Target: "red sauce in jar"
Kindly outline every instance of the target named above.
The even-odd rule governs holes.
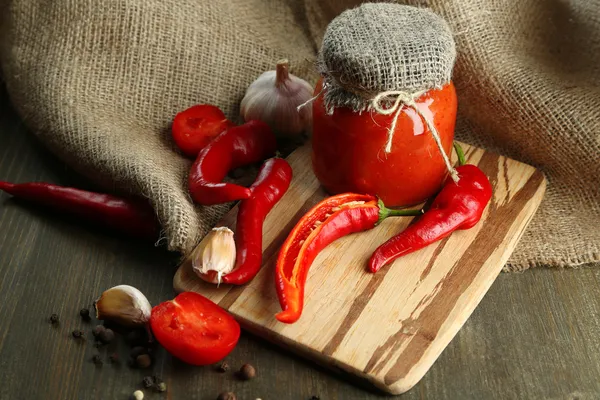
[[[313,102],[313,119],[312,156],[314,172],[326,190],[332,194],[351,192],[377,195],[387,206],[405,206],[420,203],[437,192],[443,183],[447,172],[443,159],[431,133],[422,119],[412,108],[404,106],[397,121],[390,153],[384,152],[393,115],[383,115],[373,111],[355,112],[348,108],[335,108],[333,115],[328,115],[324,107],[322,94]],[[457,108],[457,100],[454,85],[450,83],[440,89],[432,89],[415,101],[420,111],[431,118],[438,132],[446,154],[451,155]],[[320,93],[322,86],[321,80],[315,89],[315,93]]]

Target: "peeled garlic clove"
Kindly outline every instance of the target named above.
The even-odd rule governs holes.
[[[95,302],[96,314],[97,319],[102,320],[111,320],[127,326],[139,326],[146,325],[150,318],[151,311],[152,307],[146,297],[137,288],[127,285],[120,285],[104,291],[99,299]]]
[[[259,76],[249,87],[241,103],[241,114],[246,121],[255,120],[260,120],[266,123],[280,136],[294,136],[300,134],[311,126],[312,118],[312,107],[309,105],[301,107],[299,111],[297,107],[305,103],[313,97],[313,87],[307,82],[300,78],[289,73],[289,60],[280,60],[277,64],[275,71],[268,71]]]
[[[233,231],[226,227],[216,227],[209,232],[197,247],[192,254],[192,266],[195,273],[202,279],[212,283],[220,284],[222,276],[232,271],[235,265],[236,255],[236,250]]]

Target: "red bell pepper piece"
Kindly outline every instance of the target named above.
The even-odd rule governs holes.
[[[249,198],[251,194],[251,189],[235,184],[222,182],[228,172],[232,169],[264,160],[276,151],[276,139],[268,125],[260,121],[250,121],[242,125],[231,128],[219,134],[216,138],[200,151],[196,160],[192,166],[189,176],[189,190],[194,201],[203,205],[211,205]]]
[[[449,179],[431,205],[430,209],[417,221],[403,231],[380,246],[371,256],[368,267],[370,272],[376,272],[384,266],[399,257],[414,252],[448,236],[456,230],[463,230],[471,228],[478,223],[492,195],[492,187],[486,175],[476,165],[464,165],[464,156],[459,146],[454,144],[459,156],[459,166],[456,170],[459,176],[458,184]]]
[[[254,184],[250,188],[252,193],[250,198],[241,201],[238,212],[235,237],[236,241],[236,265],[232,271],[223,277],[223,282],[231,284],[241,285],[251,280],[258,272],[262,264],[262,230],[264,221],[267,215],[274,206],[283,196],[289,187],[292,177],[292,170],[290,166],[283,158],[271,158],[264,163]]]
[[[154,240],[158,239],[159,227],[153,210],[148,203],[132,199],[127,199],[107,194],[91,192],[73,188],[38,182],[16,184],[0,181],[0,189],[16,198],[21,199],[71,215],[75,215],[99,225],[114,229],[136,237],[150,238]]]
[[[275,315],[278,320],[285,323],[294,323],[299,319],[303,308],[305,284],[310,266],[321,250],[331,243],[339,238],[349,234],[370,229],[389,216],[421,215],[421,210],[389,210],[374,196],[350,193],[346,193],[327,198],[319,203],[300,219],[284,243],[278,257],[276,268],[276,287],[279,300],[283,311]]]

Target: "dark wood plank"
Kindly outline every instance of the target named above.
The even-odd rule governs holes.
[[[71,329],[86,327],[78,318],[78,309],[91,303],[102,290],[117,284],[127,283],[139,287],[154,304],[174,296],[171,284],[177,256],[160,249],[85,227],[50,213],[19,204],[0,194],[0,383],[0,399],[126,399],[148,372],[110,366],[95,367],[90,360],[95,351],[91,339],[79,345],[69,337]],[[402,399],[593,399],[600,398],[600,277],[600,268],[583,268],[576,270],[534,270],[519,274],[502,274],[467,323],[421,382]],[[210,367],[190,368],[159,351],[153,371],[165,379],[169,387],[168,394],[146,396],[152,398],[213,400],[221,390],[234,390],[242,400],[307,399],[315,393],[325,400],[365,400],[383,398],[380,394],[358,387],[347,380],[244,333],[239,345],[227,360],[234,368],[245,362],[253,363],[259,371],[257,379],[245,383],[237,381],[231,373],[219,374]],[[25,128],[9,105],[5,93],[0,91],[0,179],[20,181],[39,180],[88,187],[87,183],[45,150]],[[45,320],[54,311],[61,315],[59,328],[52,328]],[[124,358],[127,349],[122,344],[118,349]]]

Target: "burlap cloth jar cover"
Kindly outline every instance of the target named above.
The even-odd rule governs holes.
[[[246,87],[280,58],[290,58],[292,72],[315,83],[318,76],[315,63],[327,24],[340,13],[361,3],[355,0],[103,0],[0,0],[0,64],[9,96],[24,122],[52,151],[82,173],[111,190],[128,191],[148,198],[157,212],[168,247],[186,254],[229,207],[194,207],[186,191],[186,180],[190,162],[178,153],[169,137],[169,124],[175,113],[194,104],[205,102],[219,105],[229,117],[235,119]],[[600,3],[594,1],[484,0],[412,1],[401,2],[431,9],[446,19],[455,38],[457,54],[453,77],[459,100],[458,138],[535,165],[545,171],[550,183],[545,199],[506,268],[518,271],[533,266],[571,266],[600,261]]]

